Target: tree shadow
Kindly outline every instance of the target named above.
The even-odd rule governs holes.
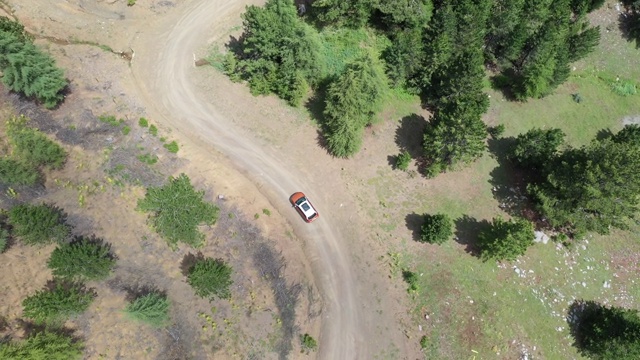
[[[421,239],[422,226],[424,222],[424,215],[419,214],[415,213],[407,214],[405,218],[406,227],[411,231],[413,240],[418,241]]]
[[[638,12],[634,11],[630,8],[632,1],[623,1],[626,9],[619,14],[618,19],[618,27],[621,32],[624,39],[629,42],[635,42],[636,48],[640,48],[640,19],[638,19],[640,16],[640,8]]]
[[[490,85],[493,90],[501,92],[505,99],[511,102],[518,101],[513,90],[514,86],[517,81],[517,76],[512,69],[506,69],[505,71],[499,72],[494,75],[489,77],[489,81]]]
[[[532,182],[536,181],[531,172],[524,171],[511,162],[508,157],[515,144],[515,137],[488,139],[488,148],[491,155],[498,162],[498,166],[493,169],[490,173],[490,178],[489,182],[492,186],[492,192],[494,199],[498,202],[501,209],[512,216],[524,217],[529,219],[538,217],[533,209],[533,204],[530,199],[527,192],[527,185]]]
[[[428,125],[428,121],[422,116],[416,114],[412,114],[401,118],[400,124],[396,130],[395,141],[401,151],[407,151],[411,156],[414,159],[420,158],[424,153],[423,146],[423,141],[425,129]]]
[[[70,328],[62,326],[52,326],[48,324],[44,323],[37,323],[29,320],[19,319],[15,319],[18,326],[24,333],[24,338],[27,338],[43,332],[45,331],[50,332],[54,332],[58,334],[63,335],[72,339],[72,342],[76,342],[81,340],[81,338],[75,335],[76,331],[75,329]]]
[[[480,257],[480,248],[478,244],[478,235],[483,231],[487,230],[492,225],[486,220],[477,221],[478,220],[467,215],[463,215],[462,217],[455,220],[455,239],[460,244],[465,245],[465,251],[475,257]]]
[[[197,263],[197,262],[202,261],[205,259],[204,255],[200,252],[196,253],[198,254],[189,253],[184,256],[183,259],[180,264],[180,268],[181,272],[184,276],[188,276],[192,267]]]
[[[131,285],[126,285],[122,287],[126,293],[125,298],[127,302],[132,302],[141,297],[146,296],[153,293],[158,294],[166,298],[167,294],[165,290],[160,290],[157,286],[153,285],[145,284],[135,284]]]
[[[588,343],[584,331],[586,327],[590,327],[595,324],[590,324],[598,313],[606,309],[603,305],[594,301],[574,300],[569,307],[566,320],[569,327],[570,333],[574,340],[573,346],[577,348],[579,353],[585,356],[591,355],[587,347]]]
[[[610,129],[606,128],[607,129],[601,129],[597,132],[596,136],[596,140],[601,141],[611,138],[614,134],[613,133]]]

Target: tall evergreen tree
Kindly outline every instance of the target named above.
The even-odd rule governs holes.
[[[373,4],[375,0],[314,0],[312,7],[318,11],[318,17],[322,22],[342,24],[348,27],[358,28],[363,26],[368,22],[371,15]]]
[[[593,141],[590,145],[577,149],[569,149],[550,162],[546,172],[546,181],[538,185],[533,185],[529,188],[538,205],[539,210],[552,226],[567,228],[575,233],[590,231],[606,234],[612,227],[624,229],[628,228],[628,220],[633,218],[638,214],[640,197],[640,143],[633,141],[626,141],[625,135],[632,134],[633,128],[618,137]]]
[[[576,335],[577,345],[583,354],[594,360],[607,360],[611,359],[628,360],[635,360],[640,358],[640,317],[637,310],[593,305],[587,305],[578,320]]]
[[[335,156],[348,157],[356,153],[359,149],[361,142],[362,131],[366,125],[371,123],[375,115],[379,110],[383,94],[387,87],[382,67],[371,55],[367,55],[349,64],[342,75],[330,85],[327,94],[325,113],[326,121],[326,135],[329,149]]]
[[[298,105],[308,86],[317,84],[320,80],[324,71],[318,55],[319,43],[318,33],[299,19],[294,5],[291,0],[269,0],[264,7],[249,6],[243,16],[244,32],[240,48],[239,60],[235,63],[231,71],[239,73],[241,78],[247,80],[254,94],[265,94],[273,92],[293,105]]]

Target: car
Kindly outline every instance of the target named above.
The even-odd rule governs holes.
[[[293,207],[295,207],[298,212],[307,223],[310,223],[315,220],[321,216],[319,214],[305,194],[301,192],[296,192],[290,196],[290,201]]]

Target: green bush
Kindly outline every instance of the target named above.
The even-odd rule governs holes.
[[[421,228],[421,234],[420,241],[435,244],[441,244],[447,241],[453,235],[452,228],[452,222],[451,218],[444,214],[435,214],[437,215],[424,214],[424,222]]]
[[[130,126],[126,125],[122,128],[122,131],[123,135],[127,135],[129,134],[131,130]]]
[[[481,258],[484,262],[490,259],[511,261],[524,254],[529,247],[534,244],[535,235],[533,225],[531,222],[525,219],[518,219],[506,221],[499,217],[494,219],[491,227],[480,232],[478,236],[478,241],[481,251]]]
[[[233,282],[231,278],[232,268],[226,264],[220,259],[206,258],[198,260],[189,270],[187,277],[188,282],[192,287],[197,295],[203,298],[213,299],[215,297],[226,299],[231,297],[230,288]]]
[[[423,335],[420,340],[420,346],[422,350],[426,350],[429,345],[429,338],[425,335]]]
[[[70,235],[71,231],[71,227],[65,223],[67,216],[60,208],[45,204],[38,205],[22,204],[14,207],[9,210],[9,222],[13,227],[13,234],[25,243],[29,245],[34,245],[47,244],[53,242],[61,242],[67,239]]]
[[[218,217],[219,209],[213,204],[207,203],[202,200],[205,191],[196,191],[191,184],[189,179],[184,173],[176,178],[171,177],[168,184],[162,187],[152,187],[148,188],[144,199],[138,200],[137,210],[151,213],[150,221],[155,231],[168,241],[171,246],[175,246],[179,240],[196,247],[201,245],[205,236],[197,230],[200,224],[214,225]]]
[[[24,31],[16,31],[22,26],[18,24],[13,31],[4,26],[0,27],[0,69],[2,73],[2,81],[6,87],[13,91],[20,92],[29,97],[36,97],[46,108],[53,108],[64,99],[63,91],[68,84],[61,69],[57,68],[53,58],[36,47],[31,41],[30,37],[24,35]]]
[[[402,276],[404,280],[409,286],[407,290],[409,293],[413,293],[418,291],[419,287],[418,285],[419,277],[417,273],[407,270],[403,270],[402,272]]]
[[[150,293],[140,297],[128,304],[124,312],[132,319],[146,323],[154,327],[159,328],[166,326],[169,322],[169,312],[170,302],[165,295],[157,293]]]
[[[94,292],[85,290],[83,285],[77,283],[59,282],[54,284],[53,289],[46,289],[39,291],[23,300],[23,316],[33,320],[37,323],[47,323],[58,324],[63,322],[69,317],[83,312],[87,309],[94,299],[96,295]]]
[[[158,134],[158,130],[156,126],[152,124],[149,127],[149,133],[153,136],[157,136]]]
[[[315,351],[317,348],[317,344],[316,340],[307,333],[300,335],[301,348],[301,352],[308,353],[311,351]]]
[[[8,244],[9,239],[9,235],[10,235],[8,230],[0,227],[0,253],[2,253],[5,251]]]
[[[149,125],[148,120],[145,118],[142,117],[140,118],[138,123],[140,127],[148,127]]]
[[[47,166],[54,169],[58,169],[62,168],[67,158],[67,154],[63,148],[55,142],[51,140],[44,134],[38,130],[26,126],[27,118],[23,116],[11,118],[7,123],[7,134],[13,149],[14,156],[22,160],[35,166]]]
[[[624,96],[628,96],[637,94],[637,86],[633,82],[627,81],[617,81],[612,84],[612,89],[617,95]]]
[[[48,331],[43,331],[31,335],[23,341],[17,342],[0,343],[0,359],[9,360],[67,360],[82,359],[83,342],[77,341],[71,337],[60,333]]]
[[[158,162],[158,158],[156,155],[147,153],[146,154],[140,155],[137,157],[140,161],[149,165],[152,165],[157,163]]]
[[[120,125],[124,123],[124,119],[118,119],[114,116],[112,115],[102,115],[98,117],[100,121],[108,124],[115,127],[119,127]]]
[[[179,150],[179,146],[176,141],[172,141],[172,142],[163,145],[169,152],[173,153],[177,153]]]
[[[410,154],[409,152],[405,150],[398,155],[396,157],[396,162],[395,164],[396,168],[402,170],[402,171],[406,171],[412,159]]]
[[[11,185],[33,185],[38,182],[40,175],[38,171],[35,167],[13,159],[7,158],[0,158],[0,182]]]
[[[115,257],[110,252],[110,245],[102,243],[102,240],[95,238],[77,237],[73,242],[64,244],[57,247],[52,253],[48,262],[48,267],[52,269],[52,273],[55,277],[72,280],[99,280],[108,277],[116,261]]]

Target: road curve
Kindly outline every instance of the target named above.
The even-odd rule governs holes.
[[[189,0],[173,10],[177,13],[149,23],[133,40],[132,47],[135,51],[135,58],[132,64],[132,72],[137,86],[147,107],[152,109],[162,118],[162,122],[176,129],[184,135],[216,149],[226,155],[236,167],[250,178],[254,183],[263,185],[261,190],[277,208],[291,220],[300,223],[287,204],[288,196],[294,192],[302,190],[312,194],[322,189],[309,189],[310,180],[293,170],[294,167],[279,160],[276,153],[252,140],[243,138],[240,130],[230,121],[220,114],[215,105],[204,101],[195,85],[189,80],[193,70],[193,55],[207,40],[205,36],[215,25],[230,16],[240,13],[247,0]],[[323,312],[318,358],[327,359],[370,359],[364,340],[369,330],[363,318],[361,307],[356,301],[357,284],[355,284],[346,246],[340,237],[338,221],[325,212],[322,217],[310,225],[294,224],[297,235],[305,240],[307,244],[305,251],[311,262],[316,283],[319,287],[322,296]],[[324,206],[322,199],[312,197],[317,207],[323,210]]]

